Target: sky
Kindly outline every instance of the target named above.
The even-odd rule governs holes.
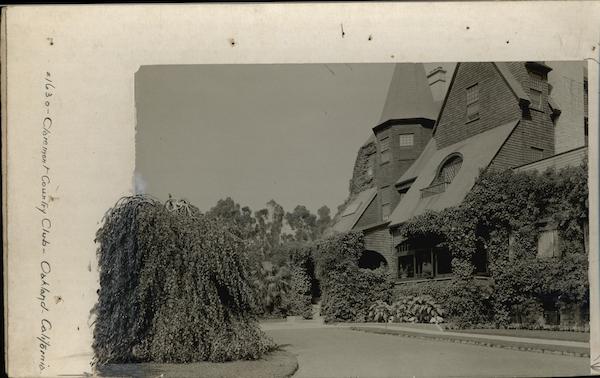
[[[209,210],[220,199],[228,197],[255,210],[263,208],[272,198],[290,212],[297,205],[304,205],[314,213],[323,205],[327,205],[333,213],[348,195],[349,182],[358,150],[371,134],[371,130],[379,121],[394,68],[393,64],[292,64],[286,65],[198,65],[142,66],[135,76],[136,124],[136,170],[135,177],[137,190],[165,200],[171,193],[174,197],[186,199],[204,211]]]

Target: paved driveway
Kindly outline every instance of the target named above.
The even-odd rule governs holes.
[[[293,377],[386,377],[409,376],[569,376],[589,374],[589,359],[559,355],[546,354],[428,340],[365,333],[342,328],[288,328],[272,329],[267,331],[277,343],[287,345],[287,350],[298,355],[299,369]]]

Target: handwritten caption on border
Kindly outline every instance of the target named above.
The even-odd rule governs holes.
[[[50,205],[52,197],[50,193],[50,185],[53,180],[50,165],[51,140],[53,127],[52,101],[56,88],[51,73],[46,71],[43,80],[43,108],[40,133],[41,138],[40,151],[40,173],[39,182],[40,198],[34,209],[39,213],[39,234],[40,260],[39,267],[40,283],[39,296],[35,299],[38,301],[41,314],[39,322],[39,332],[34,342],[39,346],[39,361],[38,365],[40,372],[49,367],[47,354],[50,347],[52,325],[49,296],[51,284],[51,273],[52,269],[50,261],[51,232],[53,224]]]

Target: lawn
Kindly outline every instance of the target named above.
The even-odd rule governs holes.
[[[560,340],[568,341],[589,342],[589,333],[585,332],[554,331],[546,330],[535,330],[513,329],[465,329],[463,330],[452,330],[448,332],[466,333],[477,334],[492,335],[509,336],[530,338]]]
[[[295,354],[282,350],[278,350],[259,360],[249,361],[237,361],[221,363],[201,362],[197,363],[181,364],[139,363],[105,365],[97,369],[99,376],[110,377],[159,377],[163,375],[167,377],[183,377],[188,378],[192,377],[221,378],[229,377],[276,378],[290,377],[298,368],[298,363]]]

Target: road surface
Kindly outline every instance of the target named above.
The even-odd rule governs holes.
[[[266,331],[278,343],[284,345],[285,349],[297,355],[299,368],[293,378],[310,377],[387,377],[410,376],[570,376],[589,374],[589,358],[584,358],[513,350],[447,342],[365,333],[342,328],[292,328],[286,329],[274,329]]]

